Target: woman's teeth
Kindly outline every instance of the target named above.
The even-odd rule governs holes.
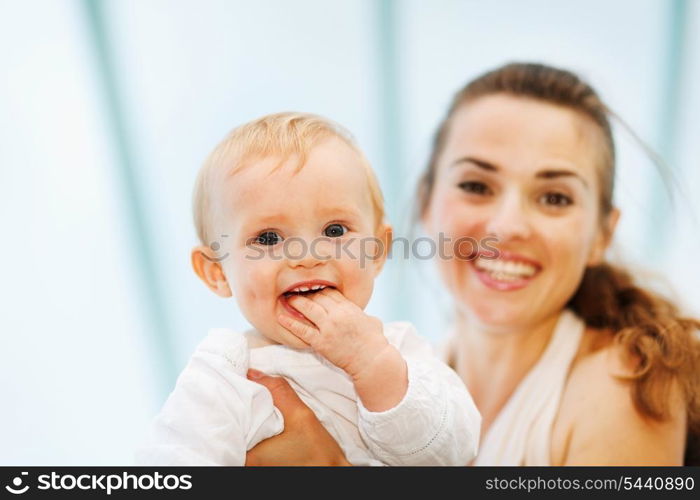
[[[497,280],[506,281],[512,281],[520,279],[524,279],[532,277],[538,270],[533,266],[519,261],[510,261],[497,259],[495,260],[489,260],[482,258],[478,258],[475,262],[475,266],[479,269],[486,272],[492,277]]]

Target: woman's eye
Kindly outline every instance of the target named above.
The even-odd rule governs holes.
[[[263,245],[270,246],[274,245],[278,243],[282,240],[281,236],[275,232],[271,231],[267,231],[260,234],[256,237],[255,242],[257,244]]]
[[[330,224],[324,231],[324,235],[328,237],[335,238],[342,236],[348,231],[347,227],[340,224]]]
[[[561,207],[565,207],[570,205],[574,202],[570,197],[561,193],[552,192],[544,194],[540,198],[540,202],[550,206]]]
[[[459,187],[466,192],[479,195],[485,195],[490,193],[490,190],[488,186],[482,182],[472,181],[465,182],[459,183]]]

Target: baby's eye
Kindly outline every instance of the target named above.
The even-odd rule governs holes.
[[[269,246],[275,245],[281,241],[282,241],[282,237],[275,232],[271,231],[265,231],[257,236],[255,239],[255,243],[257,244]]]
[[[333,238],[337,238],[344,235],[348,231],[347,227],[341,224],[331,224],[325,228],[324,233],[325,236]]]
[[[554,192],[549,192],[544,194],[539,198],[539,202],[549,206],[558,207],[565,207],[573,204],[572,198],[562,193]]]
[[[485,195],[490,193],[490,190],[488,186],[482,182],[474,181],[467,181],[459,184],[459,187],[466,192],[473,194],[480,195]]]

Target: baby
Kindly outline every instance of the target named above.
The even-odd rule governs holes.
[[[383,201],[375,174],[349,134],[336,124],[319,116],[295,113],[268,115],[235,129],[211,154],[198,175],[194,199],[195,223],[201,244],[192,251],[193,270],[212,291],[223,298],[232,296],[254,329],[243,334],[226,329],[213,329],[199,345],[153,425],[150,442],[136,454],[138,463],[160,465],[244,465],[247,450],[284,430],[283,419],[266,388],[246,378],[248,368],[286,378],[342,448],[349,462],[355,465],[466,465],[476,454],[481,418],[460,378],[432,354],[430,347],[407,322],[385,323],[363,313],[391,243],[391,228],[384,222]]]

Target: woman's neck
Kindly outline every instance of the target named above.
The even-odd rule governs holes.
[[[458,319],[456,327],[455,351],[454,355],[455,369],[468,387],[477,406],[482,413],[483,423],[482,433],[485,432],[522,380],[541,357],[550,340],[559,317],[558,313],[531,325],[513,325],[507,328],[501,327],[496,328],[482,324],[466,315]]]

